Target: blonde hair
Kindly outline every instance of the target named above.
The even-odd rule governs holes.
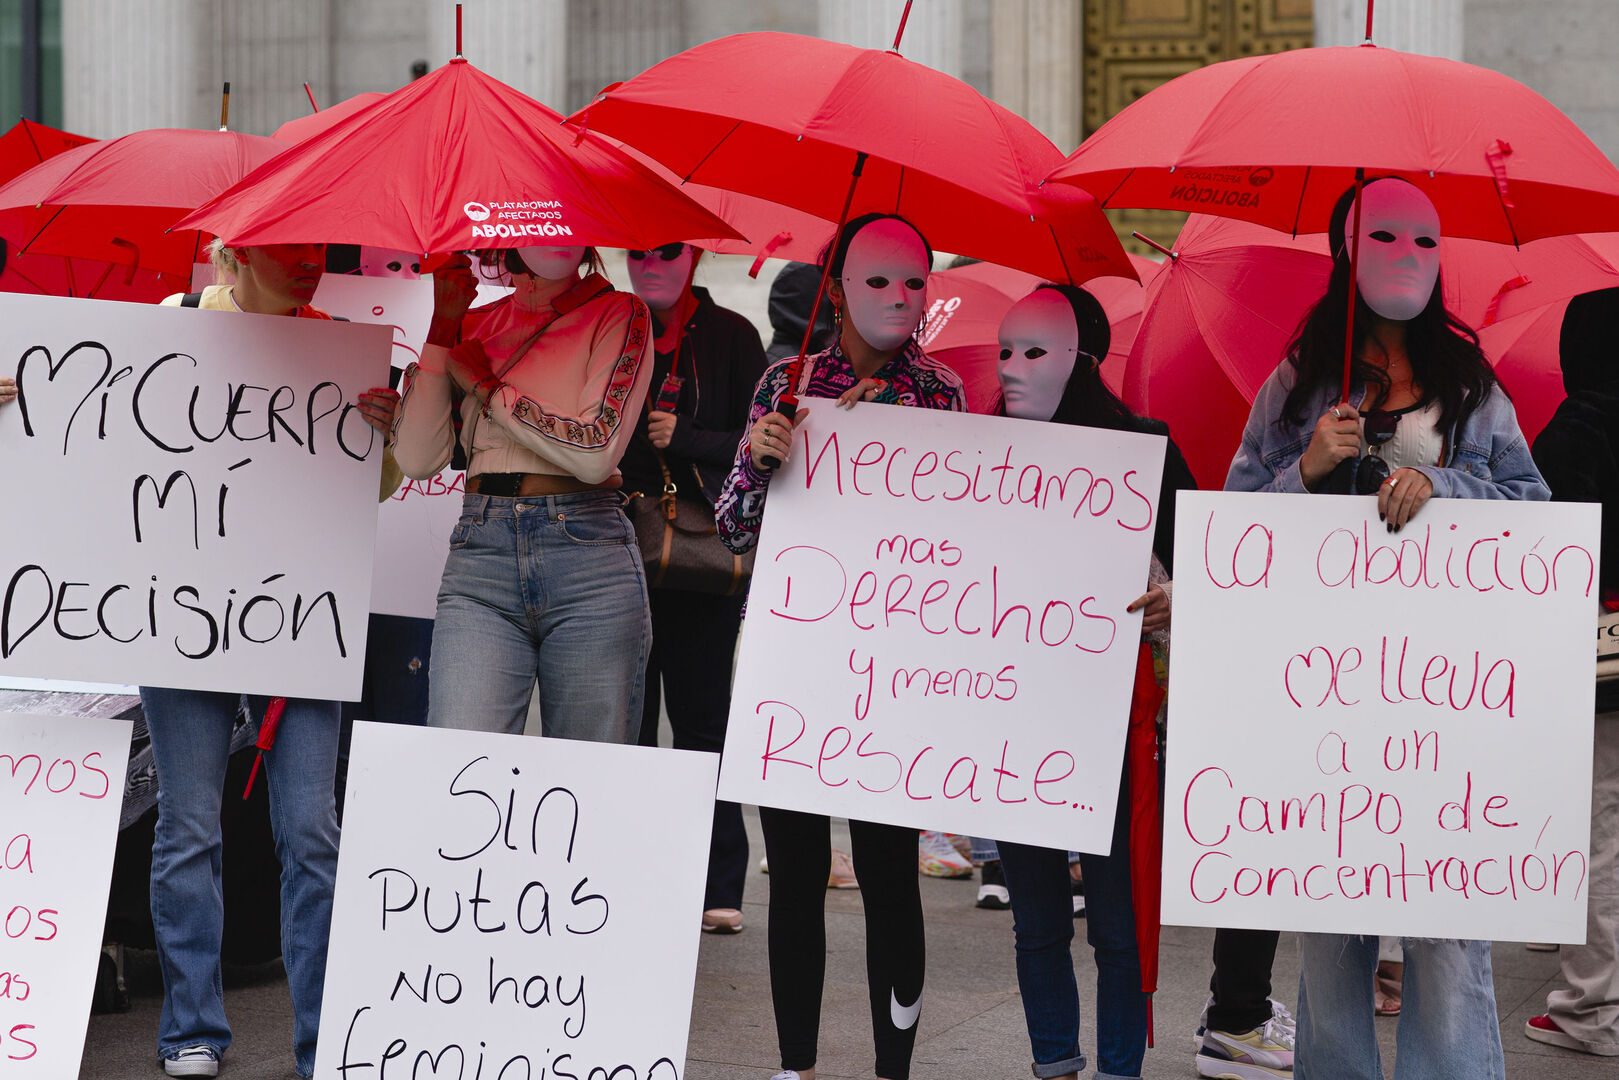
[[[207,249],[209,262],[215,272],[215,285],[233,284],[239,269],[239,263],[234,253],[222,238],[214,237]]]

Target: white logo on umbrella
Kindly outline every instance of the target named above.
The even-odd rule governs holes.
[[[476,222],[484,221],[491,215],[488,207],[481,203],[475,201],[466,203],[463,208],[467,217]]]

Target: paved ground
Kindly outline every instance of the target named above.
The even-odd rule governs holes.
[[[1011,914],[973,908],[974,884],[923,879],[923,896],[928,918],[928,981],[913,1076],[918,1080],[1028,1076],[1029,1051],[1013,964]],[[751,873],[744,907],[748,926],[740,936],[702,939],[686,1080],[766,1080],[777,1068],[765,952],[767,877]],[[828,960],[819,1077],[869,1079],[871,1039],[864,979],[862,906],[858,891],[828,893]],[[1527,952],[1520,944],[1502,943],[1493,954],[1508,1077],[1525,1080],[1616,1077],[1619,1060],[1588,1057],[1531,1042],[1522,1035],[1524,1020],[1540,1010],[1557,971],[1556,954]],[[274,964],[227,972],[227,1002],[236,1037],[221,1075],[229,1080],[284,1080],[292,1076],[290,1009],[282,970]],[[1146,1078],[1193,1078],[1189,1036],[1205,998],[1211,930],[1167,927],[1162,948],[1160,989],[1155,1001],[1158,1045],[1147,1053]],[[92,1016],[81,1075],[86,1080],[160,1077],[152,1055],[161,996],[154,954],[138,951],[129,958],[134,1010],[124,1015]],[[1087,1055],[1092,1055],[1094,968],[1081,935],[1074,952],[1085,1004]],[[1297,948],[1284,936],[1274,973],[1278,996],[1292,1003],[1297,979]],[[1395,1021],[1380,1021],[1386,1063],[1392,1064]],[[756,813],[747,816],[755,853],[762,850]]]

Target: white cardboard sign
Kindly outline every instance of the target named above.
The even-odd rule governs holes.
[[[374,558],[371,612],[432,619],[436,614],[436,600],[451,533],[461,511],[465,474],[448,467],[433,477],[419,481],[407,478],[396,493],[383,502],[379,515]],[[313,302],[324,311],[360,322],[375,322],[390,326],[393,334],[392,366],[402,369],[418,359],[433,310],[432,279],[375,278],[327,274]]]
[[[735,680],[720,790],[722,799],[1087,851],[1108,851],[1142,617],[1124,610],[1146,588],[1164,442],[1157,436],[864,403],[847,412],[816,399],[769,491]]]
[[[1599,508],[1593,505],[1434,499],[1396,536],[1377,518],[1375,498],[1184,492],[1178,506],[1164,841],[1163,920],[1179,924],[1432,937],[1582,942],[1586,920]]]
[[[361,391],[383,380],[389,333],[378,326],[74,299],[0,296],[0,370],[17,375],[20,397],[0,411],[0,452],[11,465],[0,478],[0,496],[12,510],[0,527],[0,672],[10,675],[338,699],[359,697],[382,442],[353,405]]]
[[[47,1080],[77,1075],[97,971],[131,730],[128,721],[0,713],[0,937],[0,1075]]]
[[[714,794],[716,758],[701,753],[362,722],[355,725],[316,1070],[321,1080],[384,1075],[516,1077],[614,1076],[624,1080],[678,1080],[684,1073]]]

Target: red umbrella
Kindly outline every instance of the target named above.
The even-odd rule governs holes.
[[[19,252],[15,249],[27,238],[26,220],[0,220],[0,291],[63,296],[87,296],[141,302],[153,302],[174,291],[174,284],[148,271],[90,260]],[[95,140],[49,127],[24,119],[0,137],[0,185],[47,159]]]
[[[1132,353],[1125,366],[1124,399],[1135,409],[1167,422],[1202,487],[1222,485],[1254,395],[1278,364],[1307,311],[1324,294],[1331,267],[1324,234],[1294,237],[1242,221],[1193,215],[1177,239],[1173,256],[1146,288],[1146,308]],[[1481,328],[1499,313],[1530,312],[1481,332],[1482,344],[1518,409],[1521,428],[1532,438],[1563,396],[1554,327],[1549,351],[1518,349],[1511,364],[1504,364],[1503,351],[1549,303],[1560,313],[1569,296],[1619,284],[1619,270],[1602,253],[1619,258],[1619,237],[1604,234],[1552,237],[1517,248],[1480,241],[1444,239],[1440,250],[1446,306],[1466,324]]]
[[[1513,243],[1578,231],[1619,228],[1619,171],[1568,117],[1527,87],[1493,70],[1435,57],[1367,46],[1303,49],[1227,61],[1191,71],[1149,92],[1109,121],[1051,173],[1050,179],[1084,187],[1109,207],[1165,208],[1240,218],[1290,232],[1324,232],[1335,201],[1354,180],[1357,168],[1401,176],[1424,190],[1440,210],[1447,235]]]
[[[665,165],[683,179],[779,202],[833,222],[873,209],[898,214],[915,223],[936,249],[988,259],[1054,280],[1083,281],[1102,274],[1134,275],[1110,227],[1091,198],[1061,191],[1040,194],[1037,182],[1062,159],[1059,151],[1028,122],[991,101],[965,83],[890,51],[858,48],[821,39],[781,33],[749,33],[718,39],[679,53],[626,82],[610,86],[571,120],[622,139]],[[845,214],[845,182],[860,160],[863,168]]]
[[[7,210],[6,222],[23,229],[25,251],[84,257],[188,277],[209,237],[192,228],[167,232],[185,214],[286,148],[272,139],[233,132],[180,129],[151,129],[65,151],[0,186],[0,210]]]
[[[386,94],[373,91],[366,91],[308,115],[284,122],[271,136],[277,140],[289,143],[297,143],[325,131],[337,123],[385,98]]]
[[[728,226],[604,140],[563,125],[560,115],[458,58],[304,140],[183,220],[182,227],[205,227],[241,244],[340,242],[430,253],[553,242],[643,248],[690,237],[735,236]]]
[[[1490,326],[1480,332],[1481,344],[1492,361],[1497,377],[1512,397],[1520,428],[1531,443],[1545,426],[1566,396],[1562,375],[1560,352],[1561,327],[1568,301],[1564,300]]]
[[[991,263],[980,262],[937,272],[929,276],[927,317],[918,336],[919,343],[933,357],[949,365],[962,378],[971,412],[992,411],[1001,396],[997,370],[999,325],[1010,308],[1042,282],[1039,277]],[[1110,320],[1111,340],[1108,357],[1101,367],[1104,383],[1116,394],[1121,394],[1125,366],[1142,312],[1145,291],[1137,281],[1115,277],[1098,277],[1085,283],[1084,288],[1099,300]],[[1158,267],[1152,260],[1131,255],[1130,260],[1142,282],[1148,280]]]

